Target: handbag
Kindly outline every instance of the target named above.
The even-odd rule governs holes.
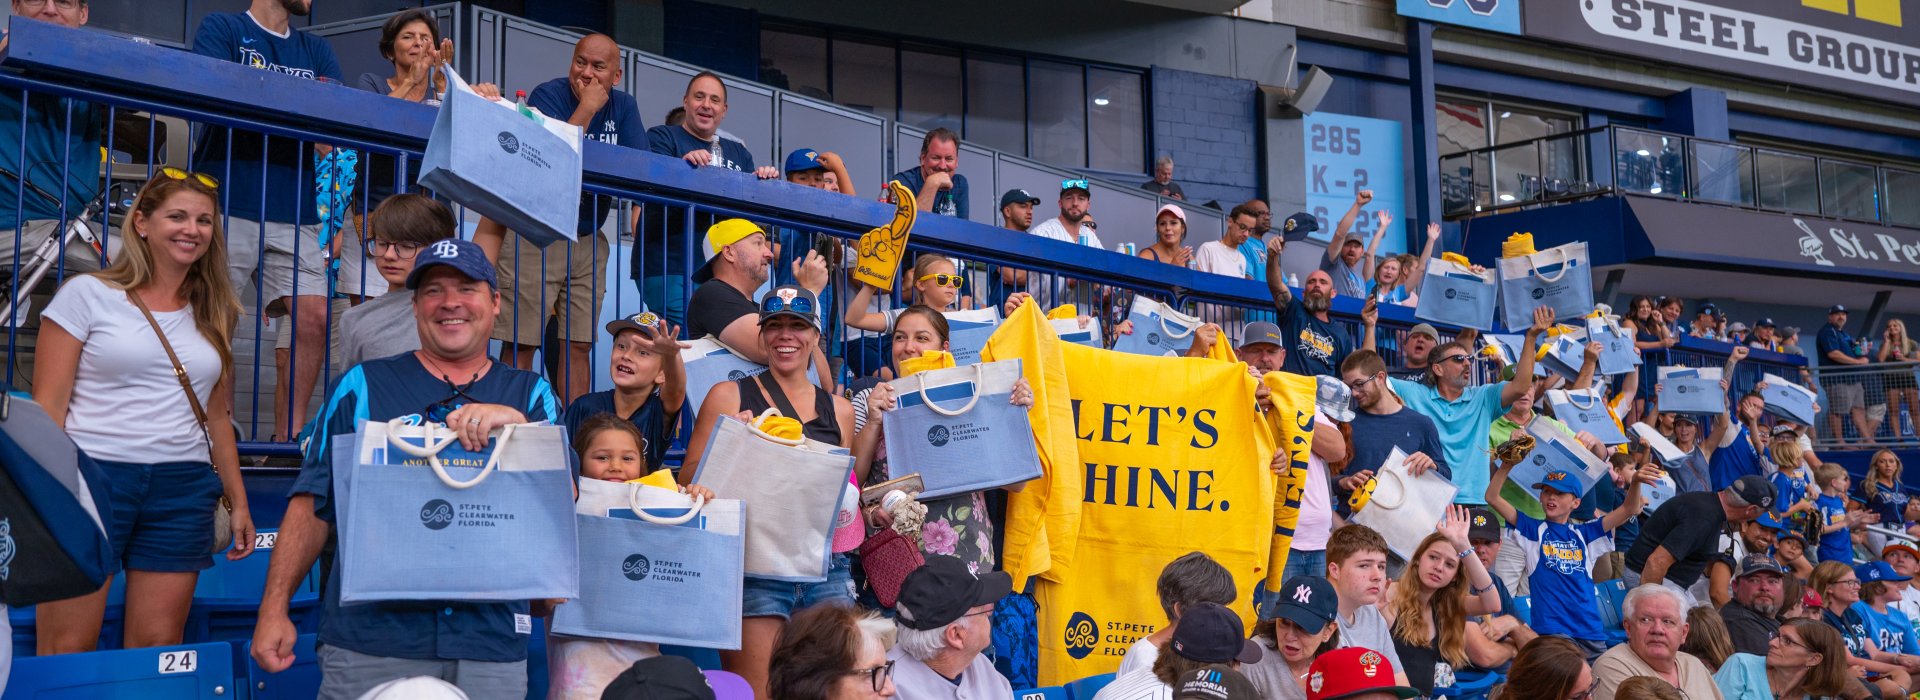
[[[1458,488],[1440,476],[1438,470],[1430,470],[1417,477],[1411,476],[1405,465],[1406,454],[1396,447],[1382,464],[1371,483],[1371,496],[1350,520],[1373,529],[1383,537],[1392,551],[1404,559],[1411,559],[1421,540],[1433,532],[1458,492]]]
[[[582,183],[582,129],[565,121],[478,96],[450,66],[444,70],[449,88],[434,121],[416,184],[485,216],[542,247],[558,241],[577,240]]]
[[[207,413],[192,387],[191,379],[151,311],[138,294],[130,290],[127,296],[141,312],[160,342],[173,368],[175,376],[183,391],[208,442],[209,464],[213,464],[212,446]],[[223,492],[214,507],[213,538],[210,553],[224,552],[232,543],[231,513],[233,505]],[[213,470],[218,478],[218,467],[213,465]]]
[[[1085,327],[1081,327],[1079,318],[1049,319],[1048,323],[1062,341],[1097,348],[1104,348],[1101,324],[1098,318],[1088,317]]]
[[[738,650],[741,635],[745,516],[743,504],[737,500],[692,498],[674,491],[636,483],[614,483],[580,477],[577,483],[580,493],[574,516],[579,527],[580,597],[555,608],[552,629],[556,634]]]
[[[831,534],[855,462],[848,450],[807,439],[788,439],[770,435],[751,424],[725,416],[714,427],[691,482],[741,501],[747,510],[744,575],[766,579],[801,583],[824,582],[828,573]],[[756,423],[781,412],[771,408],[756,419]]]
[[[1816,395],[1813,391],[1772,373],[1767,373],[1762,377],[1766,386],[1761,392],[1765,403],[1764,410],[1772,415],[1805,425],[1815,425],[1815,411]]]
[[[1592,389],[1581,390],[1549,390],[1546,395],[1555,417],[1576,433],[1584,431],[1593,435],[1606,445],[1612,446],[1630,443],[1605,399]]]
[[[1679,366],[1666,366],[1657,368],[1658,384],[1656,398],[1659,409],[1665,412],[1713,415],[1724,414],[1727,409],[1726,395],[1720,384],[1722,368],[1695,368]]]
[[[17,608],[94,593],[105,585],[115,565],[114,549],[108,537],[112,515],[110,479],[93,460],[78,448],[37,404],[28,399],[0,393],[0,514],[0,588],[0,602]]]
[[[1631,372],[1642,363],[1640,354],[1636,352],[1633,337],[1610,318],[1589,316],[1586,320],[1588,342],[1598,342],[1603,346],[1598,359],[1598,372],[1603,375],[1610,376]]]
[[[1470,268],[1445,259],[1433,259],[1428,262],[1429,268],[1422,280],[1414,316],[1423,320],[1463,327],[1492,330],[1499,287],[1496,280],[1496,274],[1492,269],[1477,273]]]
[[[953,356],[956,365],[963,366],[979,362],[980,352],[1002,321],[998,308],[987,307],[981,309],[950,311],[942,313],[949,326],[949,351]]]
[[[1190,335],[1204,322],[1200,319],[1183,313],[1171,306],[1142,295],[1135,295],[1127,319],[1133,322],[1133,334],[1119,336],[1112,349],[1116,351],[1153,356],[1181,356],[1191,346]]]
[[[686,405],[697,411],[714,385],[759,375],[767,371],[767,367],[744,358],[712,335],[684,342],[680,354],[686,373]],[[809,381],[818,384],[817,370],[810,366],[808,370]]]
[[[858,552],[869,586],[873,591],[878,602],[884,607],[892,608],[907,575],[925,563],[920,547],[910,539],[890,528],[884,528],[860,545]]]
[[[898,398],[897,406],[886,416],[882,426],[890,462],[919,473],[924,481],[923,500],[990,489],[1039,478],[1043,473],[1027,408],[1010,404],[1011,395],[1022,371],[1021,360],[1016,359],[919,372],[890,382]]]
[[[1585,361],[1585,349],[1579,332],[1556,334],[1545,347],[1546,353],[1539,357],[1536,365],[1564,378],[1570,382],[1576,379]]]
[[[1531,323],[1532,312],[1536,307],[1545,306],[1553,308],[1560,319],[1580,318],[1594,309],[1591,268],[1587,243],[1573,242],[1526,255],[1501,258],[1498,263],[1502,317],[1506,327],[1512,329],[1527,328]]]
[[[1535,439],[1534,449],[1511,471],[1510,480],[1531,492],[1534,485],[1542,482],[1550,471],[1562,471],[1570,473],[1580,482],[1578,495],[1582,497],[1603,478],[1609,478],[1609,463],[1597,457],[1576,439],[1575,435],[1567,429],[1555,424],[1553,420],[1537,414],[1525,427],[1527,434]]]

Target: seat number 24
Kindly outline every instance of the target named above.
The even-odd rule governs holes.
[[[158,674],[192,673],[198,668],[198,650],[190,649],[183,650],[163,651],[158,656]]]

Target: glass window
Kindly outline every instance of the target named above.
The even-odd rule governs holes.
[[[1920,227],[1920,172],[1890,169],[1883,170],[1885,182],[1886,222],[1892,224],[1906,226]]]
[[[828,89],[827,41],[824,37],[772,30],[762,31],[760,82],[818,99],[831,101],[832,97]]]
[[[186,45],[189,28],[186,26],[187,0],[91,0],[88,4],[88,26],[179,45]]]
[[[1498,111],[1490,122],[1493,130],[1494,145],[1504,145],[1574,131],[1575,121],[1566,116],[1529,112],[1497,104],[1490,108]]]
[[[963,133],[965,139],[998,150],[1016,154],[1026,154],[1025,120],[1026,116],[1026,89],[1023,63],[1014,57],[969,53],[966,64],[966,127]]]
[[[1094,169],[1127,172],[1145,172],[1147,168],[1144,153],[1144,110],[1142,102],[1143,75],[1136,73],[1089,67],[1087,77],[1089,96],[1089,167]]]
[[[1875,170],[1870,166],[1864,164],[1824,159],[1819,159],[1819,179],[1824,215],[1837,217],[1870,220],[1878,220],[1877,196],[1878,192]]]
[[[1483,103],[1442,100],[1436,104],[1437,135],[1440,155],[1445,155],[1483,148],[1488,146],[1487,105]]]
[[[1051,164],[1078,168],[1086,163],[1086,98],[1083,67],[1077,65],[1035,60],[1030,63],[1032,82],[1030,89],[1033,112],[1030,117],[1030,157]]]
[[[1764,208],[1810,212],[1819,212],[1819,195],[1815,161],[1812,157],[1774,151],[1758,150],[1755,155],[1757,179],[1756,186],[1758,205]]]
[[[1672,196],[1684,196],[1686,164],[1680,151],[1682,142],[1681,137],[1649,132],[1642,132],[1623,129],[1616,131],[1615,163],[1617,186],[1624,190]]]
[[[1694,179],[1692,190],[1695,198],[1708,201],[1751,206],[1755,203],[1753,172],[1753,150],[1745,147],[1698,141],[1694,141],[1691,172]]]
[[[961,59],[956,55],[914,49],[901,51],[901,122],[929,130],[938,127],[946,127],[958,131],[962,125]]]
[[[889,119],[896,118],[896,90],[895,51],[892,45],[837,39],[832,44],[832,92],[835,101],[846,106],[867,111]]]

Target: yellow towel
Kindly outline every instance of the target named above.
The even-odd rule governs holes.
[[[1015,590],[1023,590],[1029,578],[1071,562],[1079,526],[1082,492],[1078,450],[1062,345],[1035,302],[1029,299],[1004,320],[982,351],[982,361],[1022,358],[1022,371],[1034,395],[1034,406],[1028,411],[1044,475],[1017,492],[1010,493],[1002,553],[1003,569],[1011,575]]]
[[[1269,593],[1279,592],[1284,582],[1282,578],[1297,525],[1308,476],[1308,460],[1313,438],[1314,420],[1317,410],[1314,400],[1317,390],[1317,380],[1313,377],[1287,373],[1268,372],[1260,380],[1269,390],[1273,407],[1263,415],[1264,434],[1272,445],[1284,447],[1290,458],[1286,469],[1275,475],[1273,533],[1264,585]],[[1275,454],[1277,449],[1265,449],[1262,454]]]
[[[1047,313],[1046,318],[1050,320],[1069,319],[1077,319],[1078,315],[1077,306],[1073,304],[1064,304],[1056,307]]]
[[[921,356],[908,358],[899,362],[900,376],[904,378],[923,371],[951,368],[956,366],[954,358],[950,352],[934,350],[927,350]]]
[[[634,483],[677,491],[679,487],[671,471],[667,469],[659,469],[641,478],[629,480],[625,483]]]
[[[1448,252],[1443,252],[1441,258],[1446,261],[1471,269],[1472,263],[1464,256],[1456,253]]]
[[[1532,234],[1528,232],[1514,233],[1502,244],[1502,258],[1524,257],[1537,253]]]
[[[774,437],[789,440],[798,440],[804,438],[804,431],[802,423],[795,418],[777,415],[770,415],[756,419],[755,425],[760,430]]]

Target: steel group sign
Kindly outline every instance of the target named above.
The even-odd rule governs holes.
[[[1820,89],[1920,105],[1920,30],[1905,30],[1904,19],[1920,20],[1920,0],[1591,0],[1532,1],[1525,7],[1525,34],[1666,62],[1690,65]],[[1912,4],[1914,12],[1903,12],[1903,4]]]

